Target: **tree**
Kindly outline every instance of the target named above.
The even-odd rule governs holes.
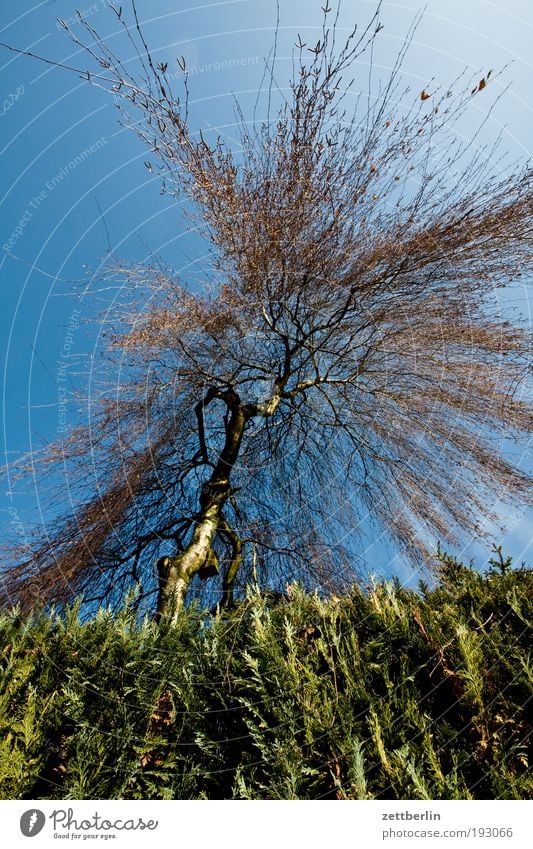
[[[402,113],[395,104],[403,97],[400,70],[411,32],[387,81],[351,101],[355,84],[343,82],[353,65],[373,44],[381,28],[379,10],[360,34],[356,27],[340,50],[335,18],[326,7],[321,37],[316,45],[296,44],[294,77],[287,98],[275,87],[272,60],[265,67],[270,83],[267,120],[250,127],[238,107],[241,153],[194,131],[189,120],[187,70],[182,59],[184,97],[173,95],[167,64],[159,64],[146,45],[133,1],[131,25],[115,10],[139,58],[136,75],[113,54],[88,21],[81,21],[85,42],[65,24],[72,39],[90,55],[96,69],[84,72],[90,82],[114,92],[124,122],[131,124],[159,162],[167,192],[184,192],[212,252],[212,273],[201,289],[191,287],[160,261],[140,267],[111,258],[107,274],[132,294],[109,321],[107,380],[87,422],[45,451],[43,471],[66,463],[71,487],[85,496],[73,513],[54,520],[46,537],[4,571],[4,599],[28,605],[63,601],[82,591],[87,600],[117,600],[131,584],[139,586],[139,601],[157,593],[157,617],[176,617],[194,577],[217,577],[221,603],[231,603],[237,581],[257,577],[273,588],[297,576],[326,588],[343,586],[354,578],[353,538],[366,515],[383,528],[404,554],[419,561],[430,556],[433,538],[453,543],[480,530],[480,519],[495,520],[494,500],[531,503],[531,478],[505,455],[501,438],[526,436],[532,425],[532,406],[524,393],[530,336],[524,321],[502,314],[496,291],[523,278],[530,266],[532,239],[532,172],[528,165],[498,173],[490,163],[495,148],[476,148],[476,137],[465,144],[455,132],[473,98],[484,97],[491,71],[473,87],[462,76],[448,88],[419,91]],[[151,566],[158,555],[159,585],[154,586]],[[34,468],[32,456],[21,471]]]

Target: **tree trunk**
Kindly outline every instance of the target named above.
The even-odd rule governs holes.
[[[158,562],[159,580],[159,592],[157,614],[157,620],[170,619],[171,624],[175,622],[184,603],[191,579],[206,563],[211,552],[215,535],[219,529],[227,528],[227,523],[222,514],[222,509],[230,494],[230,475],[238,456],[249,412],[240,402],[239,396],[231,389],[220,396],[226,402],[229,413],[225,422],[226,437],[223,448],[209,480],[202,485],[199,501],[199,512],[190,541],[183,552],[173,557],[160,558]],[[237,569],[229,567],[232,574],[227,576],[225,585],[229,577],[233,582]]]

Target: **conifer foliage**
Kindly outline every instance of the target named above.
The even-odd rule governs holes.
[[[485,576],[441,554],[439,586],[431,590],[421,584],[418,592],[402,589],[398,582],[382,582],[327,600],[291,585],[285,597],[252,593],[233,610],[213,618],[194,605],[179,612],[174,627],[139,620],[130,604],[117,615],[103,609],[83,623],[76,605],[64,616],[2,614],[0,621],[0,791],[3,798],[120,799],[414,799],[530,798],[533,792],[531,772],[531,643],[533,576],[526,568],[513,570],[505,558],[497,556]]]

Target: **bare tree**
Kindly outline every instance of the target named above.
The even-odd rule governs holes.
[[[174,617],[186,598],[193,577],[216,578],[222,604],[232,601],[237,575],[242,584],[254,574],[271,587],[298,576],[328,589],[354,580],[353,539],[365,515],[416,562],[429,557],[432,539],[454,543],[480,530],[480,520],[495,521],[494,501],[531,503],[530,477],[506,457],[501,438],[521,438],[531,430],[533,408],[524,392],[530,337],[525,322],[501,314],[496,291],[520,280],[531,269],[532,189],[530,165],[503,170],[492,164],[497,148],[478,148],[477,135],[465,143],[455,131],[473,98],[485,97],[491,72],[473,84],[461,76],[449,89],[428,88],[410,95],[401,86],[401,65],[410,34],[388,79],[375,90],[358,95],[356,84],[344,79],[362,54],[370,50],[381,28],[379,10],[362,33],[355,29],[341,48],[338,44],[337,14],[326,8],[319,43],[295,45],[293,79],[285,96],[274,82],[274,59],[266,63],[271,118],[250,126],[237,106],[241,150],[234,153],[221,141],[193,132],[188,113],[187,70],[182,59],[184,96],[173,95],[169,70],[148,50],[133,3],[131,25],[115,10],[138,57],[137,71],[116,57],[88,21],[80,21],[85,40],[64,26],[95,62],[86,79],[114,93],[124,122],[133,127],[159,161],[167,192],[182,192],[192,201],[194,219],[212,248],[212,271],[202,289],[192,287],[159,261],[140,267],[112,259],[106,274],[132,296],[109,320],[107,380],[87,423],[46,451],[40,473],[66,463],[71,487],[86,497],[74,513],[56,520],[31,551],[4,570],[4,600],[30,606],[38,602],[62,602],[82,591],[87,599],[117,600],[132,583],[140,586],[140,600],[157,591],[157,615]],[[159,577],[155,586],[151,567],[158,556]]]

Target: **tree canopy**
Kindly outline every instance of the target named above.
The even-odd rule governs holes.
[[[63,602],[80,592],[89,600],[119,600],[127,588],[137,586],[139,602],[156,603],[159,617],[173,614],[185,600],[193,578],[202,578],[224,604],[251,578],[277,590],[296,577],[322,589],[341,589],[355,579],[355,542],[365,522],[383,530],[403,554],[419,563],[429,558],[436,539],[452,544],[481,531],[481,523],[497,519],[495,502],[531,503],[531,477],[513,463],[503,448],[503,439],[520,439],[531,431],[532,407],[525,391],[530,337],[526,322],[503,312],[496,294],[531,271],[532,173],[529,164],[501,171],[492,164],[496,147],[479,147],[477,134],[465,141],[456,130],[474,98],[487,96],[493,72],[474,82],[462,76],[447,87],[409,93],[402,88],[401,65],[412,36],[409,32],[391,74],[376,90],[361,91],[357,62],[380,35],[380,10],[339,47],[338,12],[325,8],[322,33],[317,45],[295,44],[292,80],[287,92],[274,83],[274,58],[265,63],[269,92],[262,120],[254,123],[236,104],[240,150],[195,129],[189,117],[187,67],[182,59],[183,93],[173,94],[169,68],[148,48],[132,1],[129,20],[121,9],[114,10],[137,54],[136,67],[119,59],[87,20],[68,33],[91,58],[86,80],[113,93],[123,121],[138,133],[161,171],[166,191],[186,195],[194,222],[211,248],[212,268],[199,288],[159,260],[139,265],[110,256],[106,274],[129,294],[107,319],[108,365],[98,394],[93,392],[88,420],[43,454],[20,463],[20,472],[66,466],[71,488],[83,497],[76,509],[51,521],[45,538],[38,532],[31,554],[25,548],[4,570],[4,601],[26,605]]]

